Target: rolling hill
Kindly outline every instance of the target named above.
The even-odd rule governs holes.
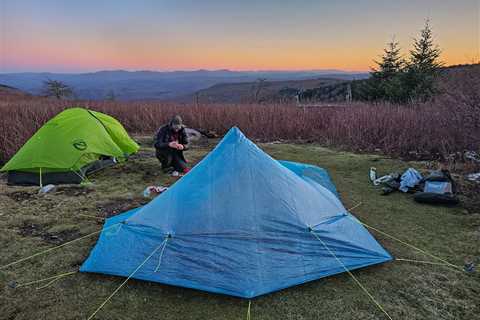
[[[9,99],[24,98],[28,98],[33,96],[23,91],[13,87],[1,84],[0,85],[0,98],[3,99]]]
[[[8,73],[0,74],[0,83],[20,89],[34,95],[40,94],[44,81],[49,79],[61,81],[73,88],[76,99],[82,99],[101,100],[113,94],[116,100],[170,100],[190,95],[200,90],[222,83],[232,83],[253,82],[261,78],[270,81],[301,80],[313,79],[321,77],[344,79],[351,79],[357,75],[348,72],[333,70],[303,71],[252,71],[208,70],[162,72],[148,71],[138,71],[134,72],[120,70],[116,71],[102,71],[91,73],[74,74],[52,73]]]
[[[331,75],[313,79],[299,80],[294,80],[266,81],[258,80],[249,82],[231,83],[220,83],[185,96],[179,97],[173,100],[187,103],[189,102],[206,104],[209,103],[229,103],[236,104],[240,103],[265,102],[269,103],[288,102],[292,102],[296,101],[296,96],[300,93],[300,101],[309,102],[340,102],[345,100],[349,90],[352,90],[353,100],[359,94],[358,91],[368,78],[368,74],[351,74],[347,75]],[[466,85],[464,80],[476,77],[480,74],[480,64],[474,64],[472,65],[459,65],[444,67],[441,71],[437,80],[437,86],[445,91],[448,86]]]
[[[235,83],[223,83],[214,85],[206,89],[200,90],[193,94],[178,98],[176,101],[187,102],[210,103],[240,103],[263,102],[283,102],[292,100],[299,91],[313,88],[335,86],[347,82],[346,80],[327,78],[319,78],[317,79],[278,81],[262,81]]]

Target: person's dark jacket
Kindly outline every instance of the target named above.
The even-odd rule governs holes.
[[[155,139],[154,147],[159,151],[166,150],[170,149],[169,144],[172,140],[172,136],[173,132],[169,124],[160,128],[157,133]],[[178,132],[178,142],[184,146],[184,150],[187,150],[189,145],[188,137],[186,131],[184,127]]]

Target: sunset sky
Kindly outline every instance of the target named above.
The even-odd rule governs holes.
[[[437,43],[443,50],[442,60],[447,64],[467,63],[479,58],[480,0],[341,0],[337,1],[309,0],[133,0],[129,1],[113,0],[0,0],[0,72],[48,71],[53,72],[80,72],[115,69],[138,70],[182,70],[201,69],[263,70],[336,69],[359,71],[368,70],[385,45],[394,35],[406,53],[428,17],[431,21]]]

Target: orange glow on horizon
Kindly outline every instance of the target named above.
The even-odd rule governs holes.
[[[133,70],[156,70],[160,71],[209,69],[250,70],[303,70],[336,69],[351,71],[369,71],[382,54],[387,42],[395,35],[406,57],[412,45],[412,39],[418,36],[427,16],[431,18],[435,42],[442,50],[441,60],[447,65],[471,63],[480,59],[480,9],[478,0],[466,0],[463,6],[454,1],[427,0],[403,2],[368,0],[361,6],[344,1],[328,2],[302,0],[304,7],[291,3],[275,3],[265,0],[251,5],[225,0],[203,0],[202,4],[179,0],[168,2],[127,2],[120,4],[112,0],[104,0],[104,7],[91,0],[64,2],[45,0],[40,4],[32,0],[4,0],[0,14],[0,72],[33,71],[81,72],[118,69]],[[239,12],[231,12],[233,7]]]
[[[139,50],[134,53],[111,52],[94,46],[78,48],[74,46],[58,50],[52,45],[38,45],[31,42],[32,47],[17,47],[14,55],[4,55],[4,59],[11,64],[27,68],[31,66],[39,66],[47,71],[56,66],[67,66],[72,69],[85,70],[114,70],[118,69],[135,70],[157,70],[161,71],[206,69],[211,70],[226,69],[234,71],[275,70],[294,71],[305,70],[334,69],[357,72],[369,71],[371,67],[375,65],[374,60],[378,59],[382,51],[382,47],[351,50],[356,53],[351,55],[350,51],[326,52],[319,50],[315,52],[277,51],[246,52],[239,49],[229,50],[206,51],[202,57],[192,55],[193,49],[182,55],[176,54],[157,55],[149,50]],[[475,54],[465,54],[443,50],[442,61],[447,65],[452,65],[470,63],[476,58]]]

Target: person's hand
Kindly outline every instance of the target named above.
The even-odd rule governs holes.
[[[168,144],[168,145],[170,148],[177,149],[177,142],[175,141],[173,141]]]
[[[180,150],[184,150],[184,146],[181,144],[177,144],[177,149]]]

